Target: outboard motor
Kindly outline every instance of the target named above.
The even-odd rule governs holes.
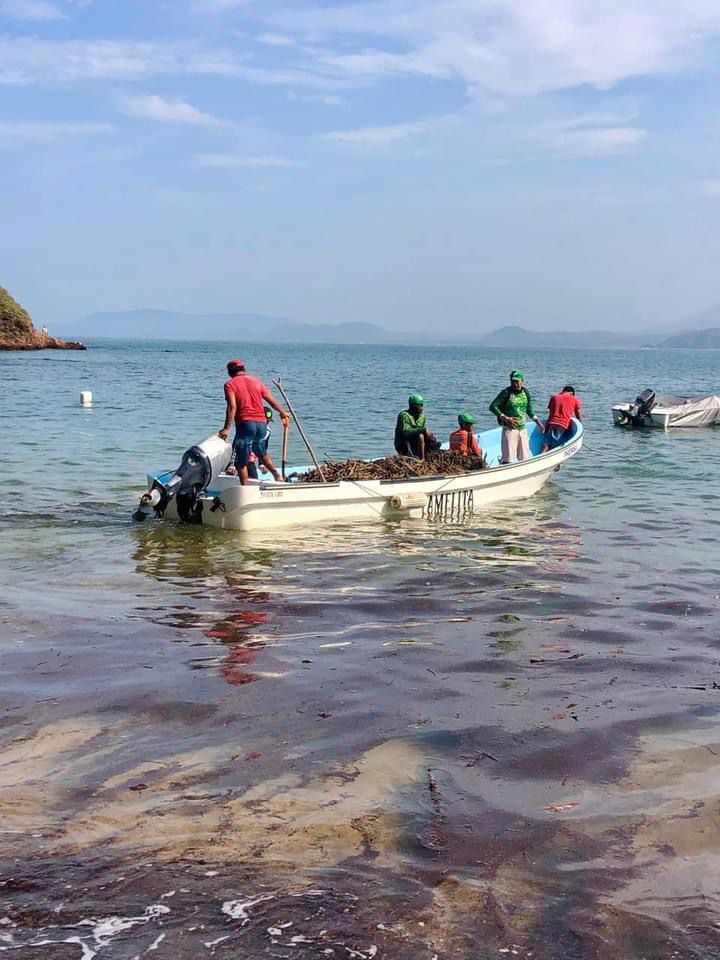
[[[647,389],[637,396],[635,402],[632,404],[627,412],[627,416],[633,426],[639,426],[643,425],[643,418],[650,413],[656,402],[656,392],[650,389]]]
[[[229,464],[232,456],[232,445],[215,434],[188,449],[183,455],[180,465],[172,476],[164,482],[155,479],[149,492],[141,496],[139,510],[133,515],[136,520],[146,519],[148,507],[152,509],[157,517],[161,517],[172,500],[176,500],[178,514],[181,520],[191,523],[201,523],[202,505],[198,501],[203,492],[208,489]]]

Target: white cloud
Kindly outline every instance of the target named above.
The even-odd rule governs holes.
[[[126,79],[165,73],[182,73],[183,61],[176,48],[150,43],[103,40],[95,41],[72,40],[68,41],[48,41],[33,37],[0,37],[0,78],[5,82],[30,84],[39,83],[71,82],[87,79]]]
[[[232,71],[236,76],[249,82],[265,85],[296,86],[330,90],[346,87],[348,83],[347,79],[343,80],[326,72],[316,72],[312,70],[293,67],[281,69],[239,65]]]
[[[629,152],[642,144],[648,133],[632,123],[633,115],[625,112],[590,114],[535,123],[509,121],[504,116],[497,127],[486,120],[482,125],[482,149],[475,140],[472,146],[465,140],[465,149],[471,150],[483,149],[484,155],[506,156],[519,155],[527,158],[528,154],[539,153],[575,158],[616,155]],[[457,126],[460,137],[466,136],[468,128],[479,131],[470,111],[460,116],[450,115],[407,123],[333,131],[321,135],[322,140],[372,149],[390,146],[407,140],[431,136],[439,131]]]
[[[284,47],[293,46],[295,42],[294,39],[283,34],[268,32],[258,35],[256,38],[259,42],[269,46]]]
[[[331,140],[336,142],[372,145],[381,145],[405,139],[425,132],[427,128],[425,123],[421,122],[381,126],[328,132],[322,135],[324,139]]]
[[[97,123],[29,122],[0,122],[0,145],[6,145],[34,143],[45,143],[63,137],[80,135],[84,136],[110,133],[114,129],[111,124]]]
[[[118,109],[130,116],[167,122],[183,123],[196,125],[215,126],[220,125],[224,122],[200,110],[190,104],[180,100],[170,100],[157,95],[140,95],[121,98],[118,102]]]
[[[299,166],[296,162],[286,158],[272,155],[250,156],[245,156],[233,154],[201,154],[194,158],[195,165],[218,168],[245,168],[249,169],[272,168],[289,168]]]
[[[720,5],[714,0],[602,0],[420,0],[371,0],[367,2],[316,6],[298,4],[257,14],[271,27],[301,38],[326,42],[328,49],[317,55],[319,64],[351,76],[375,78],[391,74],[460,79],[475,96],[519,96],[585,85],[608,88],[628,78],[694,68],[702,58],[704,43],[720,36]]]
[[[548,120],[528,129],[526,139],[543,150],[570,157],[597,157],[626,153],[639,147],[647,138],[647,131],[636,124],[637,112],[635,108],[620,104],[615,111],[607,110]]]
[[[720,179],[707,179],[700,184],[700,191],[704,196],[714,198],[720,198]]]
[[[26,76],[22,71],[9,69],[0,66],[0,86],[23,85],[26,81]]]
[[[577,129],[565,131],[560,137],[557,145],[560,151],[566,154],[574,156],[593,156],[613,154],[627,151],[641,144],[646,138],[646,131],[640,128],[627,126],[625,127],[611,127],[591,129]]]
[[[244,56],[198,44],[124,41],[116,40],[79,40],[55,41],[28,37],[0,36],[0,84],[8,85],[74,83],[90,80],[130,80],[156,76],[202,75],[234,77],[254,84],[312,88],[331,91],[349,84],[348,77],[343,82],[330,75],[327,68],[313,70],[302,67],[272,68],[246,64]]]
[[[322,139],[328,140],[340,143],[355,144],[373,147],[382,146],[425,134],[453,122],[457,119],[454,115],[426,120],[382,126],[333,131],[321,135]]]
[[[297,94],[294,90],[290,90],[287,95],[289,100],[313,103],[321,103],[327,106],[340,106],[344,105],[345,101],[342,96],[335,94]]]
[[[40,22],[64,19],[65,15],[57,5],[47,0],[0,0],[0,17],[5,17],[10,19]]]
[[[199,43],[139,42],[120,40],[46,40],[36,37],[0,37],[0,83],[48,83],[185,74],[213,74],[236,77],[250,83],[334,90],[394,75],[461,81],[472,96],[486,100],[526,95],[587,85],[605,89],[629,78],[695,68],[702,63],[705,43],[720,37],[720,3],[713,0],[553,0],[386,0],[318,5],[301,0],[282,6],[281,0],[195,0],[196,9],[218,12],[242,6],[244,20],[260,26],[255,40],[287,54],[282,66],[247,63],[247,56],[232,49],[220,49]],[[0,0],[0,15],[38,21],[64,16],[60,0]]]

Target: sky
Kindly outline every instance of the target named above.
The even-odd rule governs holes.
[[[94,311],[152,307],[190,312],[254,312],[306,322],[368,321],[392,329],[476,333],[512,323],[532,329],[663,328],[720,302],[720,4],[715,0],[25,0],[0,0],[0,281],[51,333]]]

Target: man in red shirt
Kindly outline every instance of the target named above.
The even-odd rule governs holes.
[[[576,397],[574,386],[566,385],[561,392],[552,396],[548,404],[549,415],[546,424],[545,430],[543,452],[561,445],[571,438],[571,422],[573,418],[581,420],[581,412],[582,402]]]
[[[227,439],[231,426],[235,422],[235,434],[233,446],[234,461],[241,485],[249,484],[248,463],[252,452],[279,483],[282,479],[267,452],[267,421],[265,411],[265,403],[277,411],[286,430],[289,423],[289,416],[262,381],[247,374],[243,360],[230,360],[227,365],[230,378],[225,382],[226,414],[224,426],[219,432],[220,437]]]

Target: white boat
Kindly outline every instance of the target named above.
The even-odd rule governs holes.
[[[651,390],[646,390],[634,400],[616,404],[611,408],[615,425],[629,427],[655,427],[666,429],[673,427],[701,427],[720,423],[720,396],[714,395],[683,396],[677,395],[657,395]]]
[[[230,460],[231,446],[218,437],[212,437],[187,451],[178,470],[147,474],[148,492],[143,495],[136,519],[153,515],[226,529],[246,531],[323,523],[378,520],[407,517],[435,519],[464,517],[495,503],[529,497],[538,491],[562,464],[581,450],[584,429],[579,421],[573,421],[573,432],[566,444],[542,454],[543,436],[533,423],[528,426],[531,456],[528,460],[505,465],[499,464],[501,429],[497,428],[477,435],[489,465],[486,469],[450,476],[424,477],[399,480],[342,481],[333,483],[277,482],[264,479],[241,487],[237,477],[223,472]]]

